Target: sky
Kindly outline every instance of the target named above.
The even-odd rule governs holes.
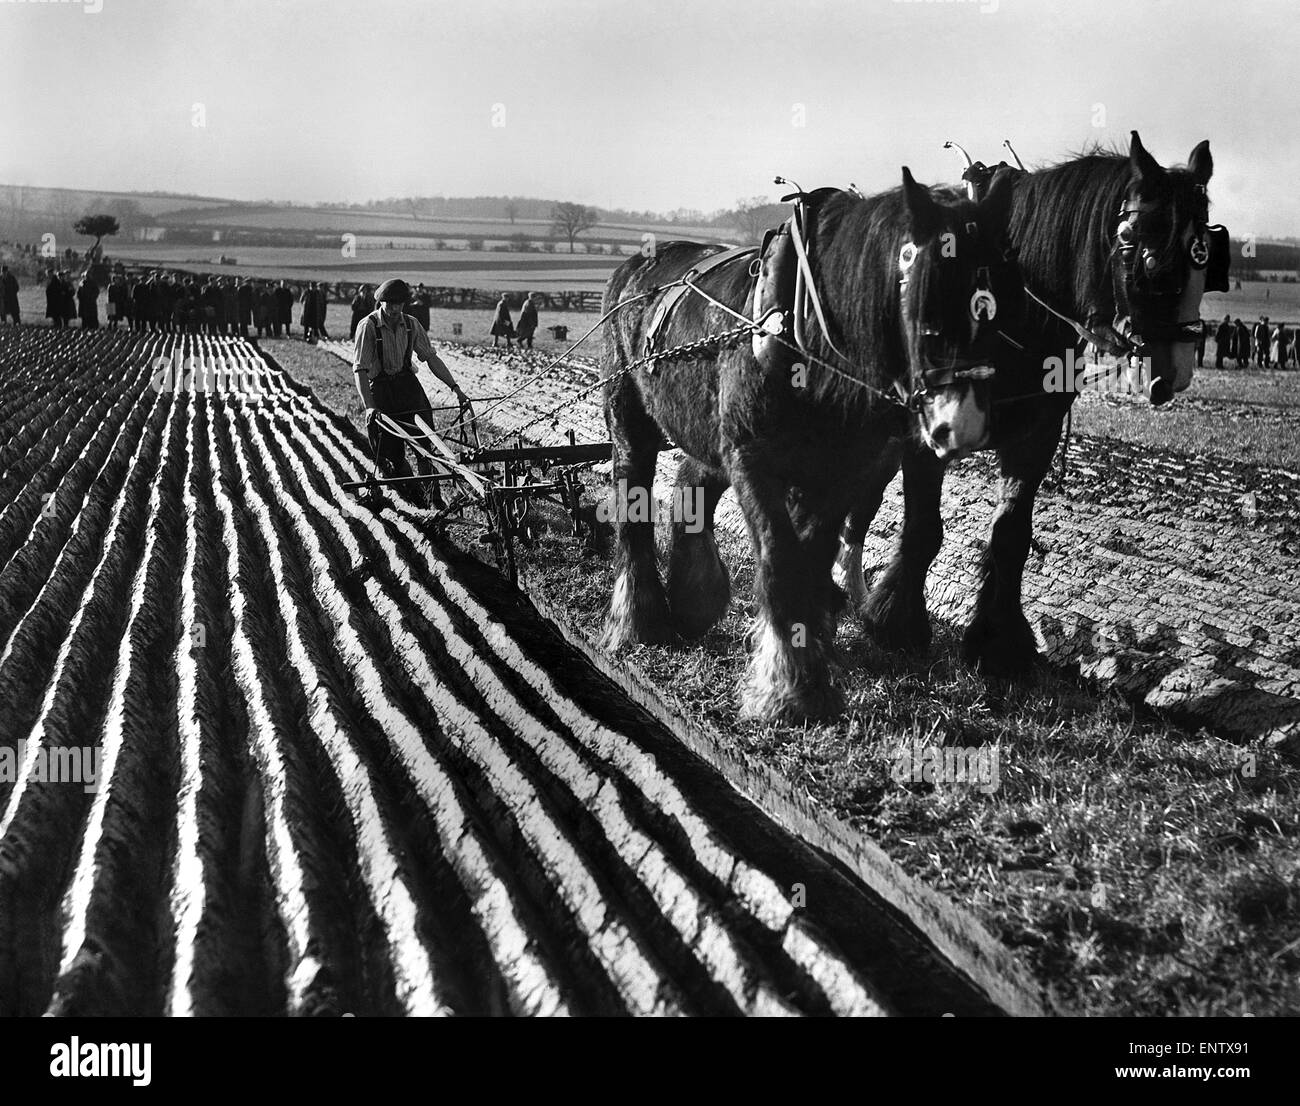
[[[0,183],[116,190],[165,190],[249,200],[348,201],[406,195],[522,195],[638,210],[719,209],[751,196],[779,197],[775,173],[809,187],[855,183],[867,193],[896,185],[904,163],[924,182],[955,181],[962,161],[941,143],[952,138],[984,161],[998,161],[1008,137],[1028,165],[1052,163],[1095,141],[1125,147],[1134,128],[1162,164],[1183,163],[1198,140],[1209,138],[1216,168],[1210,188],[1214,215],[1237,235],[1300,236],[1300,48],[1300,0],[447,0],[0,0]]]

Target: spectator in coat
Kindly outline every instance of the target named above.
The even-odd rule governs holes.
[[[1271,363],[1270,354],[1270,344],[1271,332],[1267,316],[1261,316],[1259,321],[1253,329],[1255,360],[1261,368],[1269,368]]]
[[[411,301],[406,308],[406,313],[416,320],[426,331],[430,328],[432,297],[423,284],[418,283],[412,295]]]
[[[152,313],[151,290],[146,277],[142,276],[137,278],[131,288],[132,310],[131,328],[134,332],[143,333],[150,329],[150,321]]]
[[[264,282],[258,285],[254,292],[253,307],[253,321],[256,332],[258,338],[271,336],[276,316],[277,306],[272,286],[268,283]]]
[[[8,266],[0,266],[0,304],[2,308],[0,318],[7,322],[11,318],[16,326],[21,323],[19,300],[18,301],[19,284],[16,278],[10,271]]]
[[[497,303],[491,331],[493,338],[493,347],[497,348],[499,337],[505,337],[507,351],[512,349],[511,343],[515,333],[510,314],[507,297],[503,294]]]
[[[1225,356],[1232,357],[1234,330],[1229,316],[1225,315],[1224,319],[1217,327],[1215,333],[1216,350],[1215,355],[1215,367],[1220,369],[1224,367],[1223,363]]]
[[[351,319],[349,331],[349,340],[354,340],[356,329],[361,319],[375,310],[375,301],[373,291],[369,285],[362,285],[351,301]]]
[[[315,331],[318,338],[330,338],[326,329],[326,314],[331,292],[329,282],[318,282],[317,287],[317,296],[315,308]]]
[[[310,341],[314,340],[316,328],[318,290],[315,282],[309,282],[303,294],[300,320],[303,331],[303,341]]]
[[[1280,370],[1286,370],[1289,355],[1290,335],[1289,329],[1284,322],[1279,324],[1274,328],[1271,338],[1271,353],[1274,364]]]
[[[282,279],[274,290],[275,311],[271,320],[274,336],[280,337],[282,327],[286,337],[290,335],[292,323],[291,318],[293,305],[297,298],[295,293]]]
[[[253,309],[254,289],[249,281],[239,278],[236,289],[237,309],[237,328],[239,336],[247,338],[249,334],[249,327],[253,320]]]
[[[1202,320],[1198,320],[1194,341],[1195,363],[1198,368],[1203,367],[1208,329],[1207,324]]]
[[[531,292],[526,295],[519,318],[517,328],[517,336],[521,348],[532,349],[534,336],[538,323],[538,312]]]
[[[80,320],[82,329],[97,329],[99,325],[97,302],[99,287],[88,273],[82,278],[76,293]]]
[[[64,325],[68,326],[78,314],[76,291],[72,278],[69,272],[65,270],[59,273],[62,291],[62,304]]]
[[[1235,322],[1236,339],[1235,346],[1235,354],[1238,368],[1250,368],[1251,337],[1250,330],[1239,317]]]
[[[226,276],[221,283],[222,305],[222,324],[220,330],[221,334],[234,335],[237,331],[239,312],[238,294],[232,278]]]
[[[117,274],[111,280],[107,291],[106,304],[106,318],[110,329],[116,329],[118,321],[128,319],[128,290],[124,276]]]
[[[64,313],[62,283],[57,272],[52,271],[46,285],[46,317],[50,319],[54,328],[63,328],[66,324]]]

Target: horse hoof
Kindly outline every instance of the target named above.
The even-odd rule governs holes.
[[[610,653],[633,644],[663,644],[671,642],[675,637],[663,591],[656,578],[635,587],[631,584],[627,575],[623,574],[616,580],[601,645]]]
[[[1030,674],[1042,662],[1035,638],[1027,622],[1021,619],[1017,626],[999,630],[978,622],[971,625],[963,636],[962,650],[965,661],[984,675],[993,678],[1016,678]]]
[[[918,604],[906,602],[898,593],[877,588],[859,608],[859,616],[864,630],[875,643],[885,650],[908,653],[923,654],[929,651],[932,639],[929,617],[923,601]]]
[[[783,639],[770,625],[764,624],[754,628],[749,665],[740,685],[740,714],[742,718],[771,723],[797,723],[833,718],[844,710],[844,698],[832,679],[837,666],[833,648],[826,641],[814,639],[802,645]]]
[[[684,639],[700,638],[724,616],[730,601],[731,589],[730,575],[717,550],[711,533],[696,537],[676,537],[670,561],[667,584],[667,599],[675,628]]]

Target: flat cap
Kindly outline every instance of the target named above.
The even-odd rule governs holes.
[[[409,302],[411,293],[408,283],[399,278],[393,278],[383,282],[376,291],[375,298],[377,302],[384,302],[405,303]]]

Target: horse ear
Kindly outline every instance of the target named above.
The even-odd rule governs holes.
[[[923,243],[934,237],[942,225],[940,209],[927,187],[916,182],[907,166],[902,166],[903,190],[910,217],[912,240],[916,243]]]
[[[985,195],[979,203],[979,210],[989,230],[999,234],[1005,231],[1010,219],[1011,206],[1018,177],[1018,171],[1000,169],[993,176],[992,181]]]
[[[1137,131],[1131,131],[1130,163],[1135,180],[1140,185],[1154,182],[1164,175],[1164,170],[1149,152],[1143,146]]]
[[[1207,185],[1212,175],[1213,169],[1213,163],[1208,140],[1202,140],[1192,151],[1188,161],[1188,167],[1195,180],[1203,186]]]

